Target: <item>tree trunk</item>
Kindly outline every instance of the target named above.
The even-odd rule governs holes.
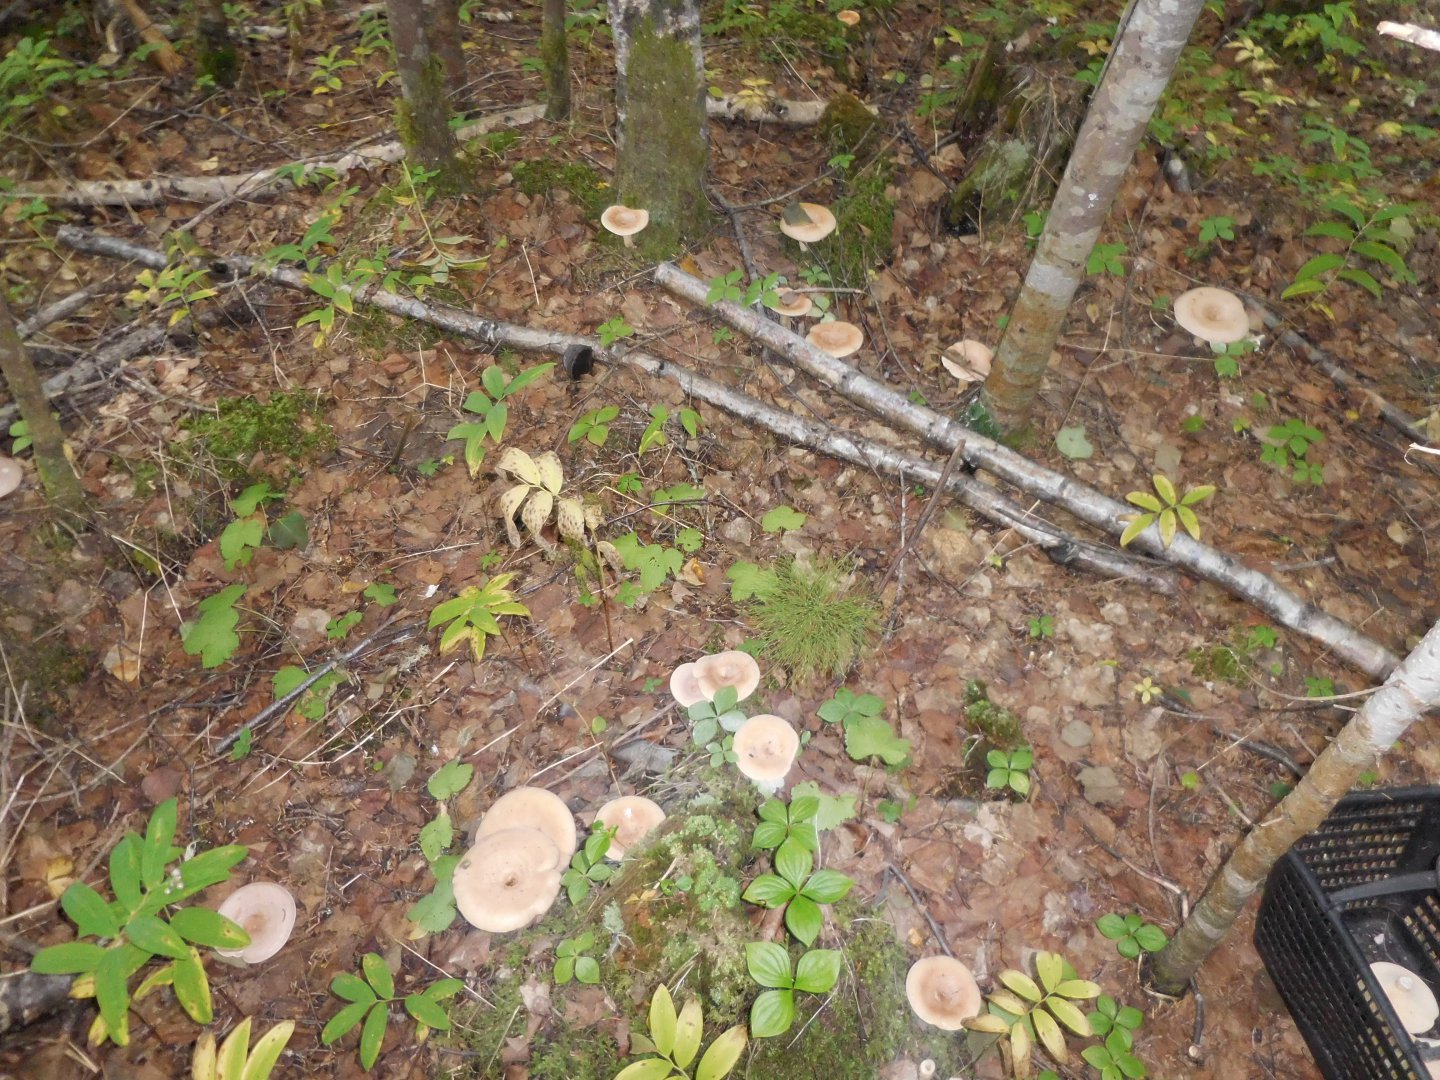
[[[451,105],[464,111],[470,104],[470,99],[459,12],[459,0],[422,0],[423,26],[426,39],[435,55],[439,57],[444,73],[446,91]]]
[[[553,121],[567,120],[570,115],[570,75],[565,24],[566,6],[565,0],[544,0],[540,49],[546,92],[546,119]]]
[[[224,0],[200,0],[197,6],[197,45],[196,68],[199,76],[210,76],[218,86],[229,88],[235,84],[239,65],[239,55],[230,30],[229,21],[224,8]]]
[[[1031,411],[1052,348],[1126,170],[1202,8],[1205,0],[1138,0],[1115,45],[1111,61],[1092,102],[1061,181],[1022,291],[1017,299],[985,387],[983,401],[1001,430],[1013,431],[1023,426]]]
[[[0,369],[30,433],[37,472],[52,507],[82,519],[86,513],[85,495],[64,451],[64,437],[58,421],[51,414],[49,403],[42,392],[38,374],[23,348],[4,298],[0,295]]]
[[[386,0],[389,27],[403,98],[397,109],[397,128],[409,158],[428,169],[438,170],[441,189],[452,189],[459,186],[461,172],[455,139],[449,125],[450,113],[445,94],[445,75],[440,58],[431,47],[424,20],[426,5],[422,0]]]
[[[1317,759],[1295,789],[1276,806],[1267,819],[1251,830],[1216,874],[1198,904],[1166,947],[1148,959],[1145,969],[1146,984],[1160,993],[1182,995],[1197,969],[1222,940],[1249,899],[1293,843],[1322,824],[1336,803],[1422,713],[1440,703],[1440,625],[1439,621]]]
[[[619,141],[615,175],[618,200],[630,206],[649,210],[650,224],[637,240],[648,255],[669,255],[685,242],[700,238],[711,217],[704,188],[708,154],[698,0],[607,0],[616,56]]]

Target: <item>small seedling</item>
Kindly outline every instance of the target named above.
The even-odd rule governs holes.
[[[882,716],[884,709],[884,700],[877,696],[869,694],[857,695],[845,688],[839,688],[833,698],[820,706],[818,716],[827,723],[847,724],[853,719]]]
[[[362,1068],[368,1071],[378,1058],[388,1026],[390,1006],[397,1001],[393,974],[380,954],[371,952],[362,957],[361,968],[364,978],[344,971],[332,980],[330,991],[349,1003],[327,1022],[321,1034],[322,1045],[329,1046],[356,1027],[360,1025],[359,1057]],[[441,1003],[463,989],[463,979],[445,978],[436,981],[422,991],[407,995],[403,1000],[405,1010],[417,1023],[417,1040],[422,1040],[431,1029],[445,1031],[450,1030],[450,1018]]]
[[[785,924],[792,934],[806,946],[812,945],[824,922],[819,905],[835,903],[849,893],[854,884],[853,880],[837,871],[827,869],[813,870],[813,856],[799,844],[789,845],[782,844],[776,853],[774,864],[776,872],[757,876],[742,894],[742,899],[769,909],[785,907]]]
[[[793,968],[788,951],[782,945],[772,942],[752,942],[745,945],[748,972],[755,981],[767,989],[761,993],[753,1004],[750,1015],[750,1030],[755,1037],[776,1037],[791,1029],[795,1016],[794,992],[798,991],[821,994],[829,992],[837,981],[841,963],[841,954],[838,950],[818,949],[806,951]]]
[[[596,330],[603,348],[608,348],[623,338],[632,336],[635,332],[634,328],[627,324],[623,318],[617,316],[600,325]]]
[[[1166,944],[1169,938],[1161,929],[1144,921],[1141,915],[1133,913],[1122,916],[1114,912],[1101,917],[1096,924],[1098,931],[1106,938],[1114,942],[1118,953],[1126,959],[1135,959],[1143,952],[1159,952]]]
[[[1033,751],[1028,747],[1021,747],[1011,751],[993,749],[987,752],[986,759],[989,770],[985,780],[986,787],[1003,791],[1008,789],[1023,800],[1028,797],[1031,787],[1030,771],[1034,762]]]
[[[185,627],[182,632],[182,645],[187,655],[200,655],[204,668],[213,668],[231,658],[240,645],[240,639],[235,630],[241,614],[234,606],[248,590],[248,586],[238,582],[200,601],[198,606],[199,618]]]
[[[576,938],[561,940],[556,946],[555,952],[556,958],[553,973],[554,980],[557,986],[563,986],[574,980],[587,985],[599,984],[600,978],[599,963],[586,953],[595,947],[596,937],[594,931],[588,931]]]
[[[734,686],[726,686],[719,690],[712,701],[702,700],[689,707],[688,716],[692,724],[692,739],[696,745],[705,746],[717,738],[721,730],[733,734],[747,719],[746,714],[738,708],[738,692]]]
[[[1123,278],[1125,271],[1123,259],[1128,249],[1124,243],[1096,244],[1087,259],[1086,270],[1089,275],[1107,274]]]
[[[1028,622],[1028,632],[1030,637],[1043,640],[1054,636],[1054,618],[1049,615],[1041,615],[1030,618]]]
[[[471,392],[466,398],[462,406],[464,410],[478,416],[480,420],[454,425],[446,435],[447,440],[464,439],[464,459],[472,479],[477,477],[485,455],[484,440],[487,436],[492,443],[499,444],[503,437],[508,420],[508,406],[504,401],[547,373],[556,366],[551,361],[523,370],[511,379],[498,364],[486,368],[481,375],[482,389]]]
[[[616,831],[596,821],[585,843],[572,856],[569,867],[561,877],[561,882],[572,905],[578,906],[586,901],[593,886],[609,880],[615,874],[615,867],[605,859]]]
[[[698,1054],[703,1036],[703,1008],[698,998],[691,997],[678,1015],[668,989],[662,984],[653,992],[649,1013],[649,1035],[631,1032],[630,1045],[632,1053],[657,1055],[631,1064],[616,1074],[613,1080],[690,1080],[691,1074],[688,1070]],[[716,1037],[700,1059],[693,1075],[695,1080],[723,1080],[737,1064],[748,1040],[744,1025],[735,1025]]]
[[[328,707],[328,701],[335,688],[344,682],[347,676],[343,669],[335,668],[317,678],[300,697],[293,707],[298,714],[307,719],[317,721],[323,718]],[[310,673],[295,665],[285,665],[272,676],[272,685],[275,701],[285,697],[310,678]]]
[[[788,807],[782,800],[775,798],[768,799],[759,810],[760,823],[752,836],[752,847],[757,850],[775,850],[792,843],[810,852],[818,852],[819,842],[816,820],[820,807],[819,796],[793,796]]]
[[[619,416],[619,408],[615,406],[605,406],[586,413],[570,427],[567,437],[567,442],[572,444],[583,439],[596,446],[604,446],[610,431],[609,425]]]
[[[1306,676],[1304,680],[1306,688],[1304,696],[1312,698],[1326,698],[1335,696],[1334,681],[1327,677],[1320,677]]]
[[[763,531],[771,533],[780,533],[784,531],[793,531],[802,527],[807,519],[807,515],[787,505],[781,505],[773,508],[762,517],[761,526]]]
[[[1120,538],[1121,547],[1126,546],[1158,521],[1162,545],[1167,549],[1174,539],[1178,525],[1182,525],[1194,540],[1199,540],[1201,532],[1198,519],[1192,507],[1213,495],[1217,488],[1213,485],[1203,485],[1191,489],[1179,496],[1173,484],[1165,475],[1157,473],[1151,478],[1156,495],[1145,492],[1131,492],[1126,495],[1126,500],[1147,512],[1131,516]]]
[[[516,574],[506,573],[493,576],[483,586],[468,586],[457,596],[433,609],[427,622],[430,630],[443,623],[449,623],[440,638],[439,650],[442,655],[468,641],[477,664],[483,658],[488,637],[499,635],[501,630],[498,618],[505,615],[529,617],[529,609],[518,601],[508,586]]]
[[[1282,424],[1270,426],[1265,433],[1266,444],[1261,453],[1261,460],[1282,470],[1291,469],[1293,482],[1299,484],[1323,485],[1323,470],[1319,463],[1309,459],[1309,451],[1325,437],[1319,430],[1293,417]]]
[[[1164,688],[1154,683],[1151,677],[1147,676],[1141,679],[1133,688],[1134,695],[1146,706],[1153,700],[1163,696]]]

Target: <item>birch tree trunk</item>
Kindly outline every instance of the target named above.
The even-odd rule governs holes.
[[[409,158],[428,169],[439,170],[440,188],[453,190],[462,183],[456,143],[449,124],[450,113],[446,97],[446,82],[442,59],[432,48],[425,18],[426,0],[386,0],[390,37],[394,50],[403,99],[397,108],[397,128]]]
[[[23,418],[28,425],[37,472],[52,507],[79,518],[86,514],[86,501],[84,492],[64,452],[64,437],[58,421],[52,416],[49,403],[42,391],[38,374],[24,350],[5,299],[0,295],[0,369]]]
[[[1267,819],[1251,830],[1212,879],[1207,890],[1168,945],[1146,961],[1145,982],[1159,993],[1182,995],[1197,969],[1221,941],[1275,863],[1295,842],[1321,824],[1338,801],[1423,712],[1440,704],[1440,625],[1439,621],[1317,759],[1293,791],[1276,806]]]
[[[984,389],[983,402],[1002,431],[1015,431],[1027,422],[1052,348],[1119,187],[1205,0],[1135,0],[1130,16],[1121,30],[1066,167],[1025,282],[1013,308]]]
[[[567,120],[570,115],[570,74],[565,23],[566,0],[544,0],[540,48],[543,73],[546,90],[546,102],[545,119],[553,121]]]
[[[608,13],[616,52],[619,141],[615,175],[618,199],[629,206],[650,211],[650,225],[636,240],[649,255],[671,254],[684,242],[700,237],[710,217],[704,186],[708,157],[704,84],[698,0],[608,0]]]

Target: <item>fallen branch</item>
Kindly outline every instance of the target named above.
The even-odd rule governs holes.
[[[935,486],[943,473],[934,463],[785,412],[665,360],[639,352],[621,353],[600,348],[594,338],[538,330],[485,319],[466,311],[442,305],[429,305],[378,288],[348,290],[353,299],[396,315],[422,321],[489,346],[563,355],[571,347],[586,348],[613,363],[623,363],[653,376],[671,379],[689,394],[800,445],[806,445],[856,465]],[[1085,543],[1036,516],[970,475],[958,474],[950,479],[950,489],[978,513],[1017,532],[1044,550],[1057,564],[1133,580],[1162,593],[1173,593],[1174,581],[1113,549]],[[152,268],[165,266],[164,253],[72,226],[62,226],[56,235],[59,242],[80,251],[130,260]],[[268,267],[256,259],[234,256],[210,266],[217,278],[243,271],[309,294],[306,274],[289,267]]]
[[[708,306],[722,320],[880,417],[950,451],[963,440],[966,461],[1035,496],[1060,507],[1108,535],[1118,537],[1129,522],[1134,509],[1080,482],[1052,471],[930,409],[918,405],[885,384],[820,351],[794,333],[730,302],[720,301]],[[1213,583],[1263,611],[1283,625],[1312,638],[1372,677],[1383,678],[1398,664],[1399,658],[1376,642],[1235,559],[1182,533],[1165,549],[1154,530],[1148,530],[1131,544]],[[664,262],[654,270],[657,282],[698,307],[706,307],[707,284]]]
[[[1425,28],[1415,25],[1383,21],[1378,23],[1376,28],[1379,33],[1396,38],[1429,50],[1440,51],[1440,31]]]

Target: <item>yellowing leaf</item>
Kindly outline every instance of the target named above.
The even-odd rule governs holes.
[[[1064,1036],[1055,1019],[1042,1008],[1034,1010],[1031,1015],[1038,1039],[1048,1054],[1060,1064],[1068,1063],[1069,1057]]]
[[[541,486],[553,495],[559,493],[563,485],[563,467],[558,455],[552,451],[546,451],[534,460],[538,473]]]
[[[1034,1003],[1040,1002],[1044,996],[1039,986],[1027,975],[1019,970],[1007,969],[1000,972],[998,977],[1002,983],[1020,997]]]
[[[496,467],[497,472],[510,474],[533,487],[541,486],[540,472],[535,462],[528,454],[516,447],[509,447],[504,450]]]

